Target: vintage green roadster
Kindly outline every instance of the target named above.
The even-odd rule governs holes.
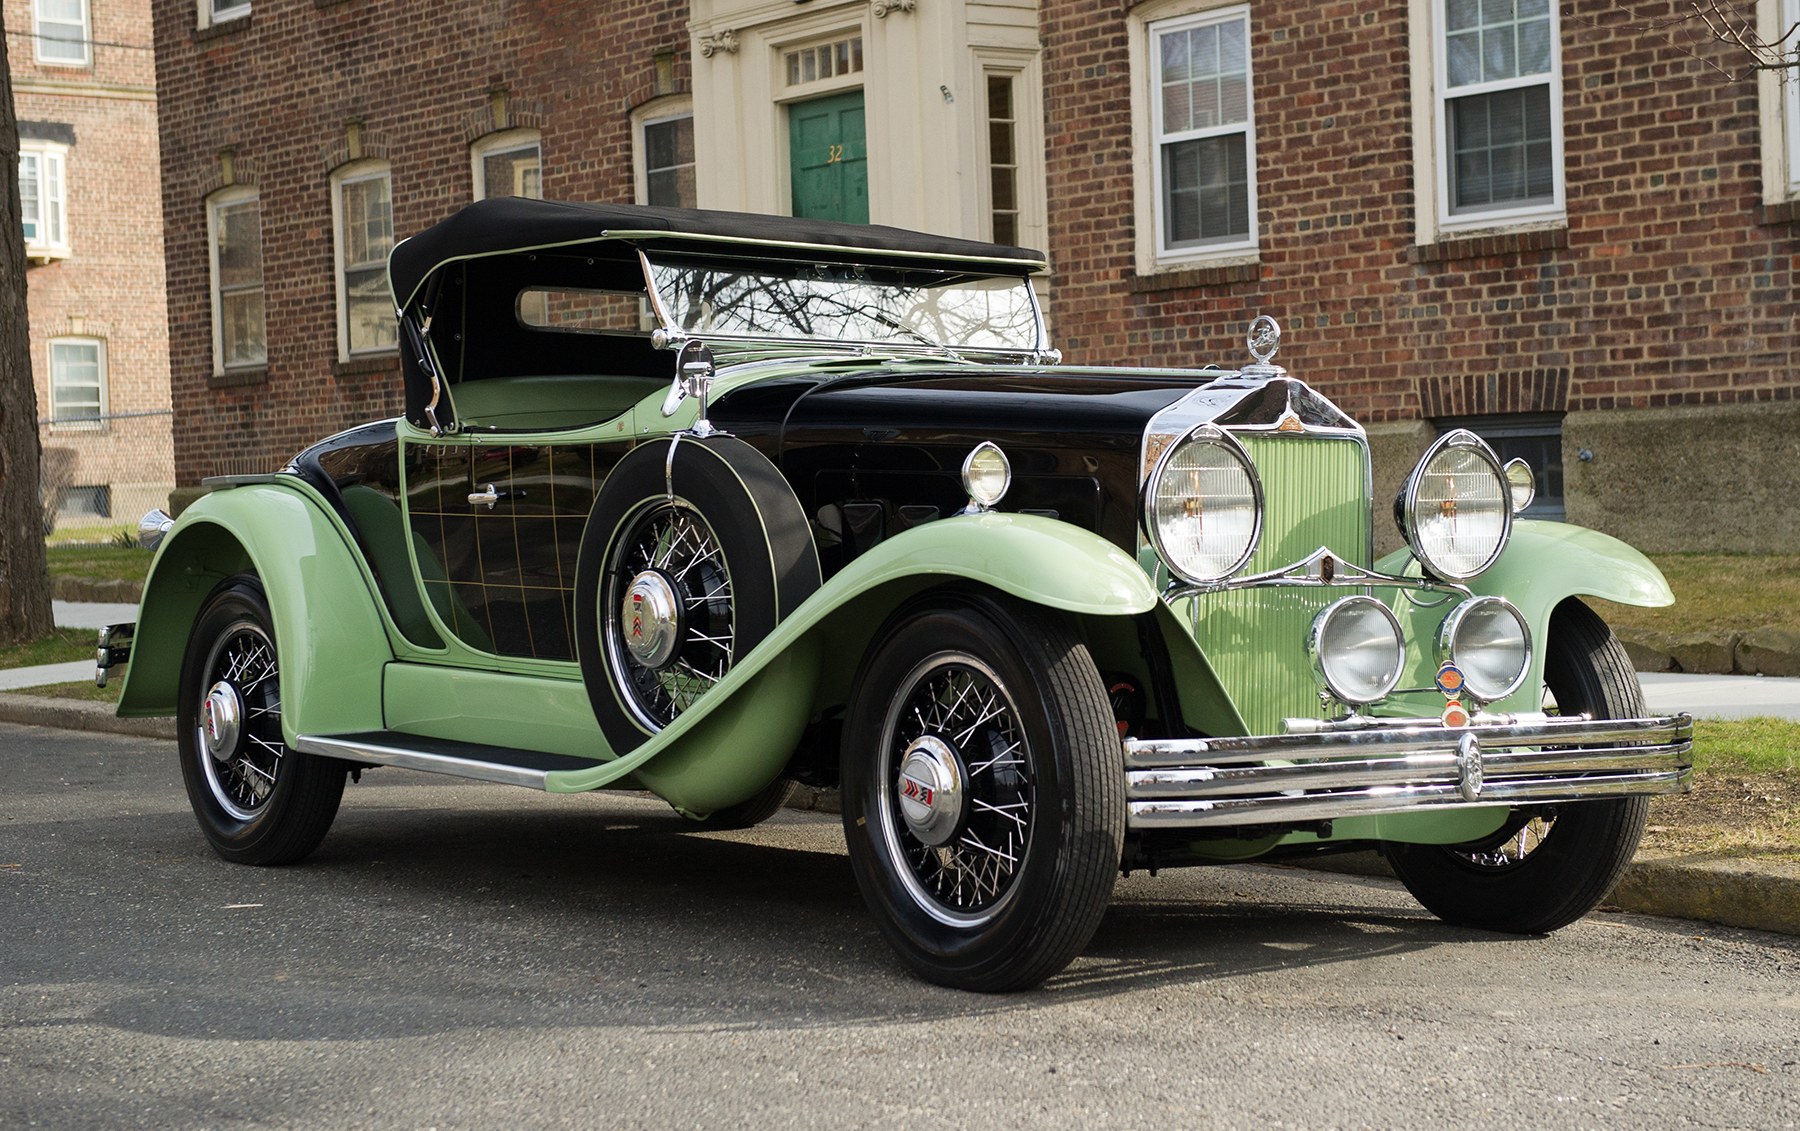
[[[1419,901],[1449,922],[1511,932],[1550,932],[1596,906],[1634,853],[1650,796],[1689,788],[1690,719],[1648,716],[1626,654],[1581,596],[1649,606],[1673,599],[1659,571],[1631,547],[1589,529],[1520,519],[1533,479],[1466,430],[1446,433],[1423,453],[1394,506],[1408,549],[1376,562],[1368,438],[1333,402],[1273,363],[1280,327],[1258,318],[1247,365],[1234,371],[1059,366],[1030,283],[1039,253],[883,228],[724,213],[502,199],[475,204],[396,247],[389,263],[402,345],[405,414],[321,440],[272,474],[219,479],[176,520],[146,515],[143,537],[158,548],[138,620],[103,635],[100,671],[129,662],[119,713],[178,717],[181,771],[203,834],[222,857],[251,865],[298,861],[327,835],[349,774],[389,765],[568,793],[615,787],[654,792],[703,830],[746,826],[775,814],[795,781],[839,789],[851,868],[881,930],[908,966],[933,982],[981,990],[1025,988],[1061,970],[1090,940],[1121,870],[1289,857],[1378,846]]]

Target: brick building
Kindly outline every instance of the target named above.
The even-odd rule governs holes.
[[[1438,428],[1469,425],[1540,466],[1548,508],[1655,547],[1778,550],[1800,547],[1800,505],[1775,469],[1800,465],[1795,273],[1800,117],[1794,91],[1685,29],[1646,31],[1682,9],[1676,0],[1615,5],[1594,0],[1382,0],[1378,3],[1041,0],[824,0],[776,6],[751,0],[661,0],[608,7],[541,0],[463,0],[429,6],[349,0],[156,0],[171,332],[178,479],[269,468],[328,429],[396,410],[396,360],[381,264],[386,247],[478,196],[512,192],[604,201],[637,200],[860,219],[1048,247],[1051,327],[1071,361],[1190,365],[1243,360],[1242,332],[1254,314],[1274,313],[1288,328],[1281,360],[1370,424],[1384,494]],[[1800,0],[1753,0],[1766,30],[1794,19]]]
[[[135,519],[151,506],[164,506],[174,483],[154,82],[149,0],[5,0],[3,13],[21,142],[20,185],[26,250],[31,359],[38,404],[46,496],[61,526]]]

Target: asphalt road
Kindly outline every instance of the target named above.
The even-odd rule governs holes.
[[[353,787],[324,848],[303,866],[256,870],[219,862],[194,828],[167,743],[0,725],[0,1128],[224,1127],[1251,1126],[1800,1126],[1800,941],[1604,912],[1547,939],[1512,939],[1447,928],[1428,918],[1392,884],[1277,868],[1194,870],[1128,878],[1088,953],[1040,992],[978,997],[921,984],[898,970],[864,914],[833,819],[792,813],[750,834],[689,835],[660,804],[633,797],[559,797],[381,769]]]

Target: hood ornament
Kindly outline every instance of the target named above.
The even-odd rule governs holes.
[[[1266,315],[1260,315],[1251,324],[1247,341],[1249,352],[1258,366],[1267,366],[1280,347],[1281,327],[1273,317]]]

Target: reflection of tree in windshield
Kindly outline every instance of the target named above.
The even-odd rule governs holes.
[[[668,303],[671,322],[689,333],[756,337],[797,338],[1023,351],[1037,348],[1037,319],[1023,279],[949,279],[932,272],[907,273],[930,282],[924,285],[900,279],[878,280],[859,268],[821,265],[778,275],[700,266],[688,267],[657,263],[652,265],[653,283]]]

